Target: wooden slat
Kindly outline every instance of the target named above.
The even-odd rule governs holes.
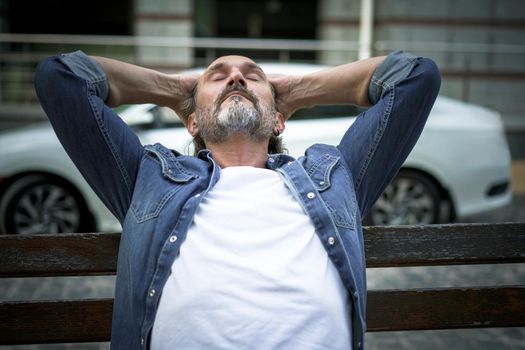
[[[369,291],[367,316],[368,320],[368,332],[384,331],[421,330],[525,326],[525,286],[507,287],[466,288]],[[12,302],[0,303],[0,344],[19,344],[108,341],[110,336],[112,300],[108,299],[96,300],[63,301],[47,302]]]
[[[111,331],[112,299],[90,300],[26,302],[8,302],[0,303],[0,344],[26,344],[49,343],[88,342],[109,341]]]
[[[520,327],[525,326],[525,286],[514,286],[510,287],[447,288],[437,289],[402,290],[382,291],[369,291],[367,313],[368,331],[388,331],[423,330],[501,327]]]
[[[366,227],[364,232],[367,267],[425,266],[438,265],[467,264],[525,263],[525,223],[503,223],[501,224],[461,224],[387,227]]]
[[[116,269],[117,254],[120,240],[120,234],[112,233],[84,233],[82,234],[45,235],[22,235],[18,236],[12,235],[0,236],[0,277],[25,277],[48,276],[91,275],[101,275],[114,274]]]
[[[364,227],[367,267],[423,266],[461,264],[504,263],[516,263],[525,262],[525,223],[505,223],[503,224],[466,224],[384,227]],[[94,233],[82,234],[22,236],[0,236],[0,277],[53,276],[84,275],[101,275],[115,273],[120,234]]]

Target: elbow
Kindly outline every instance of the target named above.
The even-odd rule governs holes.
[[[53,80],[52,78],[55,70],[54,65],[55,62],[54,57],[48,57],[39,63],[36,68],[34,76],[34,83],[36,91],[40,91]]]
[[[52,92],[56,90],[57,77],[60,64],[54,57],[48,57],[39,63],[35,71],[34,78],[34,86],[37,97],[41,104],[44,104],[51,96]]]
[[[428,58],[423,58],[418,62],[421,67],[421,80],[425,86],[425,90],[429,96],[436,98],[440,90],[441,82],[441,75],[438,67],[436,63],[432,59]]]

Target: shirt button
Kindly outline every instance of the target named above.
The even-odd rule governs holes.
[[[201,194],[199,194],[201,193],[197,194],[196,193],[195,198],[199,198]]]
[[[144,345],[144,338],[141,338],[140,341],[141,345]]]
[[[321,186],[325,185],[325,182],[324,181],[320,181],[319,184]]]
[[[331,236],[331,237],[328,238],[328,241],[329,245],[334,245],[335,243],[335,238]]]
[[[309,192],[307,195],[308,200],[309,199],[311,199],[315,198],[315,194],[313,192]]]
[[[155,295],[155,289],[151,289],[149,293],[149,296],[152,297]]]
[[[268,161],[269,163],[273,163],[274,161],[274,159],[273,158],[269,158]]]
[[[360,342],[358,342],[357,345],[358,348],[361,348],[362,343]]]
[[[358,298],[358,293],[356,290],[353,294],[355,298]]]
[[[174,235],[170,237],[169,240],[172,244],[173,243],[177,240],[177,236]]]

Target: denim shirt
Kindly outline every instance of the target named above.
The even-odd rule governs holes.
[[[106,74],[96,62],[82,52],[78,51],[48,58],[41,62],[36,70],[35,85],[38,97],[61,143],[88,183],[123,225],[118,259],[111,339],[112,349],[147,349],[161,292],[200,202],[219,179],[221,170],[207,149],[195,156],[186,156],[158,144],[143,146],[128,126],[105,104],[109,91]],[[337,269],[348,292],[351,308],[352,347],[361,350],[366,328],[366,293],[365,260],[361,220],[400,168],[419,137],[441,85],[439,71],[431,59],[415,57],[398,51],[390,54],[375,70],[369,86],[369,99],[373,106],[359,116],[347,131],[338,145],[313,144],[298,160],[282,153],[268,155],[266,167],[281,173],[287,185],[310,218],[329,257]]]

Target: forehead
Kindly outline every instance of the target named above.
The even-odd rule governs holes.
[[[224,56],[220,57],[211,63],[208,67],[206,71],[220,70],[225,69],[234,68],[232,67],[240,68],[257,69],[263,71],[254,61],[247,57],[243,56],[235,56]]]

